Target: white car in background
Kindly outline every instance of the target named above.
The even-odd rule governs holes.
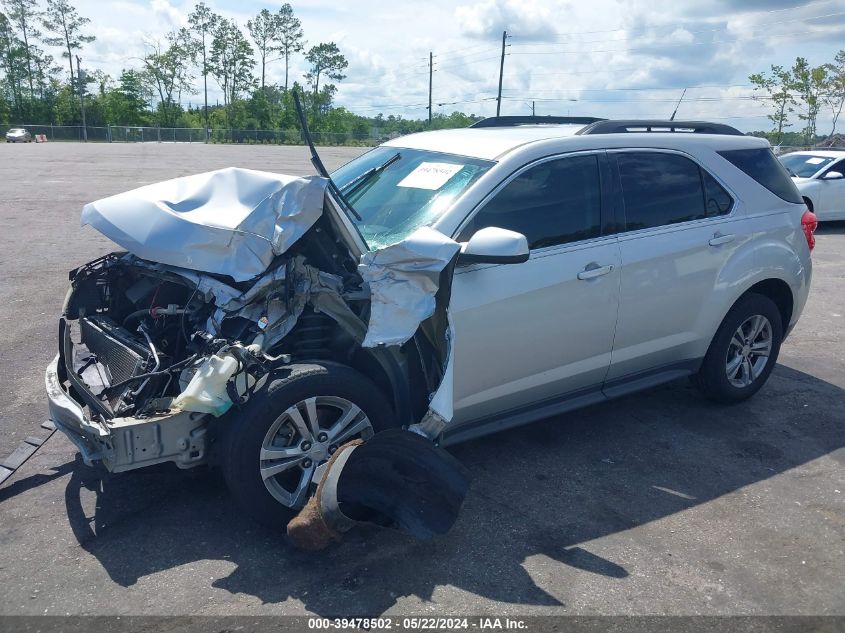
[[[845,150],[813,150],[789,153],[778,158],[789,173],[809,208],[817,217],[818,221],[845,220]]]

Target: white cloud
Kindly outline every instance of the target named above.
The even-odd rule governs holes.
[[[162,19],[173,27],[181,26],[184,20],[184,15],[167,0],[152,0],[151,7],[154,15]]]
[[[554,18],[565,10],[565,3],[557,2],[541,2],[537,0],[482,0],[476,4],[459,6],[454,11],[462,32],[470,37],[481,38],[497,37],[505,30],[517,33],[526,40],[541,41],[552,39],[555,35],[554,23],[558,20]]]

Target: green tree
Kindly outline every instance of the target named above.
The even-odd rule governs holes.
[[[789,114],[793,112],[793,107],[796,103],[790,91],[792,86],[792,76],[789,70],[785,70],[782,66],[772,65],[769,73],[760,73],[749,75],[749,80],[754,87],[754,91],[764,91],[767,95],[772,111],[766,115],[773,125],[776,136],[775,144],[779,144],[783,136],[784,128],[792,126],[788,121]]]
[[[845,105],[845,49],[842,49],[835,55],[834,62],[826,65],[828,73],[828,80],[824,95],[822,97],[824,104],[830,108],[832,116],[832,122],[831,137],[835,134],[837,123]]]
[[[23,99],[25,113],[24,118],[33,122],[44,122],[53,120],[53,108],[56,89],[54,85],[61,73],[61,68],[55,65],[53,57],[32,42],[27,49],[29,64],[31,62],[33,87],[31,94]],[[29,66],[25,64],[24,46],[20,41],[20,54],[18,62],[19,67],[17,75],[20,80],[28,74]]]
[[[30,48],[31,57],[34,68],[33,73],[35,85],[37,86],[38,99],[43,100],[53,80],[57,80],[62,71],[60,67],[55,64],[54,57],[35,45],[31,45]]]
[[[210,10],[210,8],[201,1],[195,7],[193,11],[188,17],[191,32],[195,33],[195,40],[199,51],[201,52],[204,100],[204,115],[205,127],[209,128],[207,78],[209,73],[208,56],[208,48],[212,38],[211,34],[217,22],[220,18]]]
[[[220,19],[216,24],[212,34],[211,52],[209,57],[210,71],[217,81],[224,95],[224,103],[227,113],[231,113],[230,105],[234,104],[242,92],[255,83],[252,70],[255,64],[251,47],[234,20]]]
[[[117,86],[106,92],[103,102],[106,122],[111,125],[129,125],[138,126],[147,124],[147,119],[144,80],[140,72],[124,69],[121,73]]]
[[[295,17],[292,7],[289,3],[284,3],[276,15],[278,23],[279,50],[285,59],[285,76],[284,89],[286,93],[288,89],[289,65],[291,56],[296,53],[301,52],[304,48],[305,43],[304,38],[304,33],[299,19]]]
[[[23,44],[23,54],[26,62],[30,99],[35,97],[33,65],[33,58],[30,40],[38,39],[41,35],[36,26],[36,21],[40,15],[37,4],[37,0],[2,0],[7,11],[9,20],[14,24],[21,36]]]
[[[79,95],[69,83],[62,83],[57,91],[54,109],[55,117],[55,123],[58,125],[81,125],[81,115],[79,105]]]
[[[265,74],[267,63],[273,59],[271,55],[278,50],[277,42],[279,35],[279,20],[266,9],[262,9],[254,19],[247,22],[247,28],[255,44],[258,55],[261,71],[260,87],[263,90],[265,86]]]
[[[805,121],[804,135],[805,139],[805,144],[810,145],[815,141],[816,133],[816,122],[822,103],[822,96],[825,92],[828,81],[828,72],[826,67],[822,66],[812,68],[804,57],[797,57],[791,72],[792,79],[790,88],[797,92],[805,107],[805,111],[799,114],[799,118]]]
[[[0,78],[0,124],[7,125],[10,123],[11,114],[11,110],[5,94],[6,86],[6,82],[5,78]]]
[[[254,91],[248,103],[248,108],[250,115],[255,121],[258,128],[263,129],[271,129],[280,127],[284,127],[281,114],[285,106],[285,94],[280,87],[272,85],[268,85],[262,90],[258,90]]]
[[[148,50],[143,59],[144,67],[143,78],[159,97],[158,109],[161,115],[160,125],[174,127],[177,116],[181,113],[181,92],[194,93],[193,78],[190,72],[195,54],[194,44],[187,29],[183,28],[168,34],[165,43],[160,42],[148,43]]]
[[[0,12],[0,66],[6,77],[8,88],[11,92],[12,100],[11,116],[20,119],[23,115],[21,82],[25,72],[24,58],[21,44],[16,36],[12,25],[5,15]]]
[[[348,66],[348,62],[334,42],[318,44],[310,49],[305,56],[311,67],[305,78],[313,88],[313,94],[316,99],[320,94],[320,79],[322,75],[339,82],[346,78],[343,72]]]
[[[91,20],[78,15],[77,10],[66,0],[47,0],[46,10],[43,19],[43,28],[54,35],[43,39],[49,45],[65,48],[61,56],[68,58],[71,85],[75,84],[74,74],[73,55],[82,49],[83,45],[95,41],[96,37],[92,35],[86,35],[81,31]]]

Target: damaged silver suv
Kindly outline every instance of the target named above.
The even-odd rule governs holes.
[[[781,342],[800,316],[810,285],[814,219],[766,142],[714,123],[501,117],[464,129],[416,134],[392,140],[323,177],[297,178],[235,168],[173,180],[90,203],[81,218],[125,249],[73,270],[59,328],[59,352],[46,375],[51,417],[90,463],[98,460],[115,473],[167,461],[184,468],[210,463],[221,466],[234,496],[259,519],[283,521],[307,504],[341,447],[393,427],[408,429],[436,444],[460,441],[649,387],[687,374],[714,401],[735,402],[750,397],[765,383],[776,361]]]

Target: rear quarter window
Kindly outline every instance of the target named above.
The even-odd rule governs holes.
[[[733,204],[732,198],[713,177],[688,158],[675,154],[656,152],[623,152],[616,155],[624,203],[626,230],[630,231],[703,219],[728,214]]]
[[[792,203],[803,204],[803,199],[783,166],[768,148],[747,149],[719,151],[718,154],[727,160],[761,185],[785,201]]]

